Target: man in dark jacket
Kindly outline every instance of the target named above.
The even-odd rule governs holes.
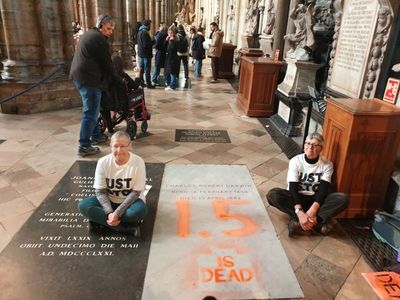
[[[83,109],[82,110],[82,119],[80,133],[78,154],[82,156],[98,154],[101,150],[97,147],[93,147],[92,144],[105,142],[107,140],[106,136],[101,133],[97,122],[99,117],[102,92],[106,90],[114,73],[111,58],[111,51],[108,39],[112,34],[115,26],[111,16],[104,15],[100,15],[95,28],[90,29],[81,37],[74,55],[70,71],[70,77],[73,81],[82,98]]]
[[[137,36],[138,50],[138,55],[140,58],[140,64],[139,66],[141,70],[140,75],[141,80],[143,83],[143,74],[145,74],[146,80],[146,84],[148,88],[155,88],[151,83],[151,78],[150,74],[151,70],[152,50],[153,45],[154,41],[150,36],[149,32],[151,21],[149,20],[145,20],[140,28]]]
[[[205,50],[203,46],[205,39],[203,34],[204,30],[203,28],[199,27],[197,31],[197,32],[192,39],[192,56],[195,61],[194,70],[194,76],[198,78],[202,76],[202,61],[205,57]]]
[[[156,50],[155,61],[155,66],[154,71],[152,77],[152,82],[154,85],[158,85],[158,77],[160,73],[160,68],[165,68],[166,50],[166,46],[165,42],[168,35],[167,31],[167,27],[165,24],[161,24],[158,32],[156,33],[155,38],[155,46]]]

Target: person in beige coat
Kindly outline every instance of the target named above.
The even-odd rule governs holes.
[[[219,59],[221,55],[222,51],[223,41],[224,32],[220,30],[219,31],[218,24],[214,22],[213,21],[210,25],[211,33],[209,37],[211,41],[209,45],[208,55],[211,59],[212,74],[212,78],[211,83],[214,83],[218,81],[219,63]]]

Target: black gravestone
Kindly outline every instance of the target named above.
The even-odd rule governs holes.
[[[139,239],[107,230],[95,233],[88,231],[87,220],[77,212],[77,205],[80,199],[93,194],[92,186],[96,162],[90,161],[77,161],[55,187],[19,231],[0,255],[0,299],[141,299],[150,246],[164,166],[163,164],[146,164],[147,178],[147,183],[151,188],[146,197],[149,212],[144,222],[141,226],[143,236]]]
[[[208,143],[229,143],[231,142],[228,134],[226,130],[212,130],[192,129],[176,129],[175,140],[177,142],[185,142]]]

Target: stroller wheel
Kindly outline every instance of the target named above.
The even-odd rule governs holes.
[[[147,120],[143,120],[145,121],[142,121],[141,125],[141,129],[142,133],[146,133],[148,128],[148,125]]]
[[[100,116],[98,119],[98,124],[100,129],[102,133],[104,133],[107,127],[105,120]]]
[[[127,125],[127,129],[126,130],[129,135],[132,141],[133,139],[134,141],[137,131],[137,125],[135,121],[131,120],[129,120]]]

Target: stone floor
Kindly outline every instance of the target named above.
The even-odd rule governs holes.
[[[145,91],[146,103],[152,115],[149,125],[149,135],[135,140],[133,151],[144,158],[146,162],[160,162],[168,164],[242,164],[247,165],[273,223],[303,291],[306,299],[379,299],[362,277],[360,273],[373,271],[350,238],[348,238],[338,225],[329,236],[300,236],[293,238],[288,238],[286,229],[287,217],[267,204],[265,196],[271,187],[285,187],[288,159],[256,119],[246,117],[236,104],[236,92],[225,79],[215,84],[209,84],[210,74],[209,64],[203,64],[204,77],[200,80],[192,80],[192,89],[166,92],[163,88]],[[29,115],[0,115],[0,251],[4,248],[23,224],[75,161],[82,158],[77,155],[77,139],[80,126],[81,109],[77,108],[67,110]],[[230,144],[184,143],[175,143],[175,129],[218,129],[227,130],[231,140]],[[95,160],[110,151],[109,147],[103,146],[101,155],[88,159]],[[123,128],[125,123],[118,126]]]

